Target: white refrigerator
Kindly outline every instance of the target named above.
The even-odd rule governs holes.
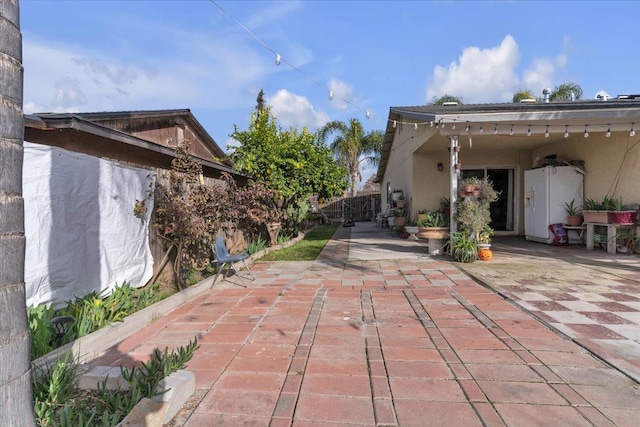
[[[583,198],[583,175],[570,166],[546,166],[546,167],[524,171],[524,178],[525,187],[524,202],[525,230],[525,239],[550,244],[553,239],[553,235],[548,225],[557,223],[566,224],[567,211],[564,204],[575,200],[575,205],[581,206]]]

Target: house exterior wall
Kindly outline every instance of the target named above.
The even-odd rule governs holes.
[[[416,130],[413,126],[398,124],[395,132],[393,148],[388,159],[383,181],[380,183],[381,187],[381,196],[382,210],[390,202],[387,198],[387,183],[391,181],[391,190],[396,189],[403,189],[406,200],[410,202],[409,209],[413,211],[413,207],[420,201],[421,195],[421,186],[419,186],[414,176],[414,165],[413,154],[426,140],[432,136],[435,131],[434,129],[421,127]]]
[[[628,132],[615,132],[607,139],[603,133],[592,133],[587,139],[581,135],[559,141],[533,151],[533,157],[544,157],[555,153],[560,158],[571,160],[584,160],[587,174],[584,178],[584,193],[586,198],[601,201],[606,195],[621,198],[624,204],[640,204],[640,150],[639,137],[630,137]]]

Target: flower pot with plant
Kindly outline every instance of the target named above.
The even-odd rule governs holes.
[[[610,214],[607,207],[605,209],[605,203],[606,201],[608,205],[608,201],[605,197],[605,202],[601,202],[595,201],[597,200],[586,198],[583,203],[582,212],[584,222],[587,223],[606,224],[610,222]]]
[[[475,261],[478,255],[478,250],[475,239],[466,231],[460,231],[452,233],[450,243],[451,254],[457,262],[466,263],[471,263]]]
[[[567,212],[567,224],[574,227],[582,225],[582,217],[580,207],[575,204],[575,199],[570,202],[565,202],[564,205]]]
[[[402,195],[403,198],[403,190],[401,189],[394,189],[391,194],[391,197],[392,201],[396,202]]]
[[[633,224],[635,220],[636,211],[634,210],[627,209],[623,206],[622,199],[609,198],[610,206],[610,215],[611,223],[616,224]]]
[[[476,248],[476,256],[478,244],[490,244],[490,239],[494,232],[489,225],[491,221],[490,210],[490,204],[497,200],[499,193],[494,190],[491,182],[487,178],[479,180],[478,189],[479,193],[478,197],[467,197],[456,202],[456,218],[461,234],[455,237],[465,243],[468,238],[473,241]],[[455,247],[455,239],[452,238],[452,251]],[[491,258],[492,254],[485,253],[486,258]],[[456,255],[452,252],[455,259]]]
[[[405,208],[405,198],[402,192],[400,196],[399,195],[396,201],[395,199],[395,206],[398,208]]]
[[[402,227],[406,225],[406,221],[407,219],[405,215],[405,210],[403,209],[397,209],[393,210],[393,216],[395,219],[395,226]]]
[[[449,234],[449,228],[445,217],[441,212],[435,211],[433,212],[427,212],[425,215],[425,219],[419,219],[416,223],[419,229],[417,236],[420,238],[431,239],[443,239]]]
[[[417,220],[426,220],[427,215],[428,211],[426,209],[422,209],[417,211]]]

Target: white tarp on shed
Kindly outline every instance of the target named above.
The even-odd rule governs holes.
[[[26,239],[25,274],[27,306],[45,302],[61,302],[83,296],[93,291],[110,290],[126,281],[133,287],[143,286],[152,276],[153,261],[149,246],[148,225],[154,201],[148,191],[155,187],[155,171],[126,165],[84,154],[24,141],[23,193],[25,210],[25,231]],[[133,215],[136,200],[146,200],[147,211],[143,219]]]

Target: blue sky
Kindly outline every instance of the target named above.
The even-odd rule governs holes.
[[[462,97],[465,103],[509,102],[514,92],[528,88],[540,96],[543,88],[575,81],[584,88],[584,98],[593,98],[601,91],[613,96],[640,92],[640,1],[344,1],[222,1],[194,0],[69,1],[21,0],[21,27],[23,35],[24,91],[24,112],[82,112],[188,108],[222,148],[227,149],[234,124],[245,130],[261,87],[283,127],[307,127],[313,131],[330,120],[360,119],[368,130],[384,129],[390,106],[424,105],[434,96],[450,93]],[[278,67],[273,51],[283,58]]]

